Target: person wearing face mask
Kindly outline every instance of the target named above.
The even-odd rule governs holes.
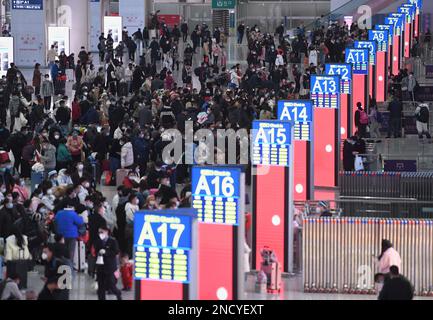
[[[76,171],[72,174],[71,178],[73,182],[73,184],[77,184],[75,185],[81,184],[80,180],[84,178],[88,179],[89,183],[92,179],[92,178],[91,174],[87,171],[82,162],[79,162],[76,167]]]
[[[74,162],[78,162],[81,161],[82,155],[82,150],[84,145],[82,137],[80,136],[78,131],[74,129],[71,135],[68,137],[66,145],[71,155]]]
[[[40,186],[36,188],[31,196],[31,201],[30,210],[33,212],[37,212],[37,210],[38,206],[42,203],[42,199],[43,195],[42,189]]]
[[[117,280],[116,274],[118,270],[117,256],[120,252],[117,240],[109,236],[109,231],[107,226],[99,227],[99,238],[95,241],[94,246],[97,257],[96,265],[98,286],[98,300],[106,300],[106,290],[110,291],[115,294],[118,300],[122,300],[121,291],[116,287]]]
[[[12,192],[14,192],[18,193],[18,197],[17,201],[22,204],[25,201],[29,199],[29,193],[27,188],[26,187],[25,180],[23,179],[17,178],[15,179],[14,180],[14,184],[12,188]]]
[[[354,171],[355,169],[355,153],[356,155],[355,147],[357,140],[358,140],[356,136],[353,136],[348,138],[344,141],[343,150],[343,161],[344,171]]]
[[[46,175],[51,171],[56,169],[56,148],[51,144],[49,142],[47,138],[44,138],[43,144],[42,145],[42,149],[40,155],[41,161],[44,166],[44,171]]]
[[[89,194],[90,183],[88,179],[84,177],[80,178],[80,183],[78,186],[78,197],[81,204],[85,205],[86,198],[87,196],[88,198]]]
[[[332,214],[329,209],[329,205],[324,201],[319,201],[317,206],[316,207],[316,214],[320,216],[321,217],[332,217]]]
[[[5,239],[5,256],[6,268],[8,273],[16,273],[20,275],[21,281],[19,285],[20,289],[27,288],[27,274],[29,262],[32,258],[29,251],[28,246],[28,240],[27,236],[22,234],[18,227],[14,226],[12,229],[12,234]]]
[[[59,186],[63,186],[72,185],[73,183],[72,179],[71,178],[70,173],[66,168],[65,170],[64,168],[60,170],[59,173],[57,180]]]
[[[161,199],[159,202],[160,205],[164,205],[166,206],[169,204],[170,200],[174,198],[178,198],[176,191],[171,187],[170,182],[170,176],[166,173],[165,173],[160,180],[160,184],[159,189],[156,193],[155,195],[156,197]]]
[[[49,244],[43,248],[43,252],[41,256],[45,266],[44,275],[43,281],[44,279],[45,284],[41,292],[39,293],[38,300],[69,300],[69,289],[65,289],[59,290],[58,286],[59,280],[59,268],[67,266],[70,266],[69,260],[63,257],[55,256],[56,248],[54,244]]]
[[[91,247],[94,245],[99,236],[99,229],[102,227],[106,226],[107,224],[105,217],[105,208],[102,204],[98,204],[94,209],[94,213],[89,216],[88,231],[89,229],[89,239],[88,246]]]
[[[144,207],[145,210],[155,210],[159,209],[158,205],[156,201],[156,199],[154,195],[149,195],[146,200]]]
[[[48,180],[52,183],[53,187],[57,187],[59,186],[58,179],[58,175],[56,170],[55,170],[48,172]]]
[[[132,245],[133,235],[133,229],[134,215],[139,209],[139,200],[136,194],[135,193],[131,193],[125,206],[125,212],[126,222],[125,231],[126,249],[126,253],[128,253],[131,257],[132,255],[132,249],[133,243]]]
[[[54,203],[55,197],[53,194],[53,187],[51,183],[52,182],[46,181],[48,182],[44,182],[42,186],[43,195],[41,200],[44,205],[45,205],[47,209],[51,211],[54,210]]]
[[[124,169],[130,169],[134,164],[134,153],[132,144],[129,139],[125,138],[120,139],[121,151],[121,168]]]

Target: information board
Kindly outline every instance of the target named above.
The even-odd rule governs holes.
[[[376,25],[375,28],[376,30],[383,31],[387,31],[388,33],[388,45],[391,45],[393,41],[393,27],[389,24],[384,24],[380,25]]]
[[[311,98],[313,101],[313,106],[319,108],[327,108],[338,109],[340,106],[340,101],[339,97],[340,91],[340,76],[331,75],[311,75]]]
[[[292,126],[290,122],[283,121],[263,120],[253,122],[253,141],[252,146],[253,150],[252,163],[255,165],[262,165],[281,166],[290,167],[290,147],[292,140]]]
[[[135,213],[134,218],[134,276],[135,280],[149,280],[166,281],[184,283],[189,283],[190,279],[190,260],[189,253],[192,248],[192,227],[194,216],[191,212],[191,209],[178,209],[176,210],[163,210],[141,211]]]
[[[350,64],[345,64],[339,63],[337,64],[326,64],[325,67],[325,73],[328,75],[336,75],[340,76],[340,93],[343,94],[352,94],[352,68]]]
[[[369,51],[369,64],[371,65],[375,65],[376,63],[377,44],[376,43],[375,41],[355,41],[355,43],[354,44],[356,49],[368,49]]]
[[[12,9],[15,10],[43,10],[43,0],[12,0]]]
[[[367,49],[346,48],[345,55],[345,62],[348,63],[352,64],[352,69],[354,74],[361,74],[366,75],[368,74],[369,66],[369,53],[368,49]]]
[[[389,40],[388,31],[386,30],[369,30],[369,40],[371,41],[375,41],[377,44],[377,51],[382,52],[387,52],[388,50],[389,44]]]
[[[229,225],[238,225],[239,221],[240,193],[240,181],[241,171],[239,168],[217,167],[192,167],[192,204],[193,208],[197,209],[198,215],[198,221],[210,223]]]
[[[312,139],[313,108],[313,104],[312,101],[306,100],[289,100],[287,101],[283,100],[278,102],[278,119],[282,121],[289,121],[294,123],[294,140],[303,141],[311,141]]]

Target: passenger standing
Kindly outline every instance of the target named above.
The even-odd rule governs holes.
[[[416,125],[418,133],[419,139],[423,140],[423,135],[425,134],[427,139],[431,139],[431,135],[430,135],[428,126],[429,124],[429,107],[427,103],[425,103],[421,102],[418,106],[415,111],[416,121]]]
[[[389,125],[387,138],[391,138],[391,133],[393,134],[394,138],[398,138],[401,137],[401,124],[402,120],[403,106],[401,102],[395,94],[393,98],[393,99],[389,104],[388,108],[389,114]]]
[[[42,74],[40,70],[40,64],[38,63],[36,63],[35,68],[33,73],[33,77],[32,84],[35,89],[35,94],[36,96],[40,95],[40,93],[42,78],[41,80]]]
[[[47,113],[51,108],[51,104],[52,98],[54,94],[54,86],[53,81],[50,80],[50,78],[49,74],[45,74],[45,79],[42,84],[42,89],[41,93],[43,97],[44,101],[44,106]]]

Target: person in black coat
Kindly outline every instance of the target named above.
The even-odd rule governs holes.
[[[355,152],[356,137],[351,137],[346,139],[346,141],[344,141],[343,150],[343,161],[344,171],[354,171],[355,169],[354,165],[355,159],[354,151]]]
[[[115,294],[118,300],[122,300],[121,292],[116,285],[117,279],[114,273],[118,270],[117,257],[120,251],[118,243],[116,239],[109,236],[109,231],[106,225],[99,228],[99,237],[94,244],[96,254],[98,255],[96,263],[97,267],[98,295],[98,300],[106,300],[106,291],[108,290]]]
[[[389,277],[385,278],[384,285],[379,295],[378,300],[412,300],[414,291],[412,285],[409,280],[402,275],[399,274],[399,270],[397,266],[391,266],[390,269]]]
[[[89,247],[91,247],[99,238],[99,228],[104,227],[107,225],[105,218],[103,216],[105,212],[105,207],[101,205],[97,205],[94,210],[94,211],[89,217],[88,227],[89,233]]]

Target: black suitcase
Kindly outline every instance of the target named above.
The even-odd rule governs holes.
[[[7,275],[14,274],[19,276],[20,278],[19,290],[25,289],[27,289],[27,285],[28,273],[30,265],[29,260],[16,260],[14,261],[10,261],[6,262],[6,265]]]

